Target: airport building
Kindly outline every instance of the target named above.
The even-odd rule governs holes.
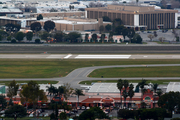
[[[178,11],[177,10],[161,9],[155,9],[155,7],[153,6],[147,6],[129,5],[108,5],[107,7],[95,8],[86,8],[86,12],[85,14],[87,18],[95,19],[100,18],[104,17],[102,16],[107,16],[112,20],[117,19],[115,18],[120,18],[125,26],[129,28],[134,28],[135,30],[148,29],[150,30],[155,29],[171,29],[177,27],[177,15]]]

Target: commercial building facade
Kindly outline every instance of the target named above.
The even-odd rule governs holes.
[[[115,18],[120,18],[125,26],[128,27],[134,28],[137,30],[144,29],[168,29],[175,28],[177,25],[177,15],[178,11],[177,10],[157,9],[156,10],[154,6],[146,6],[120,5],[108,5],[107,7],[101,8],[86,8],[86,12],[85,14],[87,18],[95,19],[100,18],[104,17],[102,16],[107,16],[112,20],[117,19]]]

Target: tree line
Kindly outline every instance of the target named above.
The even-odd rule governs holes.
[[[7,102],[5,98],[6,96],[0,95],[0,100],[1,110],[6,109],[5,112],[5,116],[8,117],[24,117],[28,114],[27,113],[28,108],[33,108],[34,111],[36,111],[38,102],[41,101],[41,103],[46,103],[48,100],[47,96],[44,91],[45,90],[41,90],[39,84],[35,81],[30,81],[26,84],[22,86],[21,90],[19,92],[19,84],[14,80],[8,84],[7,95],[10,99],[8,102]],[[68,105],[68,103],[64,101],[67,100],[69,96],[73,94],[77,96],[78,98],[78,106],[79,104],[79,96],[84,95],[82,90],[80,89],[75,89],[75,90],[71,88],[70,84],[67,83],[57,88],[52,85],[48,86],[45,87],[47,88],[46,90],[50,96],[50,103],[48,104],[48,108],[53,110],[53,114],[52,114],[49,116],[53,119],[57,119],[59,115],[58,113],[58,109],[64,109],[64,112],[60,115],[60,119],[68,118],[67,117],[67,115],[64,115],[65,110],[72,110],[72,106]],[[16,96],[19,94],[21,102],[22,105],[16,104],[13,103],[13,100],[16,100]],[[55,97],[59,97],[59,100],[57,101],[54,99],[53,98]],[[36,116],[36,112],[34,112],[34,116]]]

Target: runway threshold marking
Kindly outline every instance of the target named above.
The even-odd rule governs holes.
[[[66,59],[67,59],[72,56],[72,54],[68,54],[68,55],[63,58]]]
[[[74,58],[76,59],[127,59],[132,55],[79,55]]]

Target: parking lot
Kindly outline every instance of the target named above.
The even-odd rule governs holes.
[[[173,35],[172,30],[168,30],[167,32],[162,32],[162,30],[156,30],[158,36],[152,39],[152,41],[159,41],[157,40],[161,37],[164,37],[166,39],[164,40],[171,41],[176,41],[174,34]],[[150,39],[148,37],[149,34],[155,35],[154,34],[153,32],[155,31],[143,31],[145,32],[139,31],[138,33],[143,39],[143,41],[149,41]],[[178,32],[180,36],[180,30],[177,30],[177,34]]]

